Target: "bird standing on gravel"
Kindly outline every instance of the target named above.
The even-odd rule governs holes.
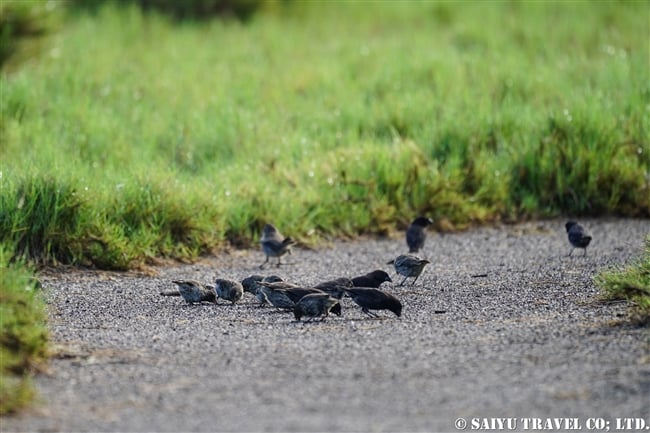
[[[266,224],[263,229],[262,237],[260,241],[263,251],[266,256],[266,260],[260,267],[261,270],[268,262],[270,257],[278,257],[277,267],[281,266],[281,257],[286,254],[291,254],[291,246],[295,244],[295,241],[290,237],[284,238],[277,228],[271,224]]]
[[[354,287],[364,287],[379,288],[383,282],[392,282],[392,280],[386,272],[382,270],[374,270],[364,275],[355,277],[351,279]]]
[[[576,248],[580,248],[584,249],[584,256],[586,256],[586,251],[587,247],[592,240],[592,236],[588,234],[584,227],[578,223],[574,221],[568,221],[565,226],[569,241],[572,246],[569,256],[571,256],[574,249]]]
[[[232,305],[233,305],[242,298],[244,290],[242,284],[237,281],[224,279],[215,279],[215,287],[216,293],[218,297],[226,300],[231,301]]]
[[[333,298],[326,293],[320,292],[322,293],[311,293],[304,296],[297,302],[293,310],[296,321],[300,321],[302,316],[308,316],[310,321],[316,317],[322,316],[321,321],[328,317],[330,311],[337,305],[339,306],[339,317],[340,315],[340,305],[337,299]]]
[[[178,291],[185,301],[189,304],[204,302],[216,303],[216,293],[207,286],[205,286],[199,282],[194,280],[173,280],[172,282],[178,286]]]
[[[401,255],[386,264],[393,264],[397,273],[404,276],[404,280],[398,285],[402,287],[407,278],[412,277],[416,277],[410,285],[414,285],[426,265],[431,262],[414,255],[406,254],[405,255]]]
[[[345,289],[352,300],[361,307],[364,313],[376,317],[380,317],[376,314],[368,310],[384,310],[386,309],[392,311],[397,317],[401,317],[402,306],[401,302],[394,296],[390,294],[374,288],[366,288],[357,287],[353,288]]]
[[[421,216],[414,219],[406,231],[406,242],[409,249],[409,253],[417,253],[423,248],[426,238],[426,228],[434,222],[431,219],[426,217]]]

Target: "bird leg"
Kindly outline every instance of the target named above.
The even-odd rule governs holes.
[[[379,318],[379,316],[377,314],[370,311],[366,308],[363,308],[362,311],[366,314],[372,317]]]
[[[405,282],[408,277],[406,276],[405,276],[401,283],[399,285],[400,287],[404,285]]]
[[[267,264],[269,260],[269,256],[267,254],[265,262],[259,266],[259,269],[263,269],[266,264]]]

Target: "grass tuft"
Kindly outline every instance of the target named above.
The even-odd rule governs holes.
[[[71,263],[78,254],[76,250],[79,241],[82,200],[70,184],[46,176],[29,178],[21,182],[14,189],[3,188],[0,197],[0,244],[13,246],[14,257],[25,257],[37,263]]]
[[[33,269],[21,260],[10,265],[11,255],[4,247],[0,247],[0,415],[14,412],[29,403],[33,397],[34,391],[31,382],[31,376],[47,359],[47,350],[48,334],[45,321],[46,317],[43,299],[33,276]]]
[[[625,300],[630,301],[633,305],[630,314],[630,318],[632,322],[642,325],[646,325],[650,324],[650,235],[645,239],[645,247],[643,253],[635,262],[623,268],[603,270],[595,278],[595,282],[601,289],[606,300]]]

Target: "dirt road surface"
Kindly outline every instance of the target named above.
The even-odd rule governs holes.
[[[601,304],[592,278],[602,268],[627,263],[641,254],[644,237],[650,233],[649,220],[583,220],[595,237],[585,258],[579,249],[570,257],[563,221],[556,220],[473,230],[457,234],[430,233],[422,255],[432,261],[415,286],[398,287],[394,270],[385,263],[407,250],[403,238],[335,243],[317,250],[296,249],[281,268],[257,269],[264,259],[261,251],[234,251],[190,265],[159,268],[154,276],[133,273],[81,272],[49,272],[41,278],[47,299],[52,340],[57,353],[46,373],[34,379],[40,397],[33,407],[16,416],[1,418],[1,431],[316,431],[375,432],[451,431],[491,426],[494,418],[510,418],[509,426],[521,431],[549,418],[573,419],[584,431],[603,420],[613,432],[617,418],[640,418],[650,426],[650,343],[648,329],[617,324],[625,317],[626,304]],[[405,304],[401,319],[382,311],[380,320],[368,317],[346,297],[342,317],[331,316],[322,323],[295,323],[292,315],[260,307],[248,293],[238,305],[186,305],[179,297],[160,297],[159,291],[173,289],[172,278],[193,278],[209,283],[217,277],[239,279],[255,273],[280,275],[287,280],[305,285],[340,276],[355,276],[374,269],[388,270],[395,282],[382,286]]]

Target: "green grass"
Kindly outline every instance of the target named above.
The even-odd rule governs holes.
[[[40,264],[68,263],[120,270],[145,265],[160,257],[193,258],[230,244],[253,246],[265,222],[273,222],[286,234],[312,245],[329,236],[348,237],[401,230],[418,213],[433,217],[440,228],[461,228],[490,221],[573,215],[650,216],[650,82],[648,78],[648,3],[644,1],[607,2],[267,2],[261,12],[244,22],[233,20],[175,23],[160,14],[144,13],[132,5],[119,8],[108,4],[89,14],[78,10],[65,17],[40,54],[4,69],[0,77],[0,244],[10,272],[29,275],[19,260]]]
[[[641,256],[633,263],[623,268],[608,269],[601,272],[596,276],[595,280],[596,284],[600,287],[606,300],[626,300],[631,302],[633,306],[630,313],[630,317],[631,321],[641,324],[650,324],[650,235],[645,239],[645,248]]]
[[[572,215],[650,215],[648,113],[650,90],[647,78],[647,2],[552,3],[295,3],[282,7],[276,4],[244,24],[233,20],[175,24],[156,14],[144,14],[136,7],[103,7],[95,14],[75,14],[52,40],[49,54],[2,78],[2,201],[10,203],[11,225],[1,242],[40,261],[92,264],[106,268],[125,269],[158,257],[193,257],[225,244],[251,245],[267,220],[304,242],[313,243],[322,237],[380,233],[403,227],[415,214],[427,214],[460,227],[491,220]],[[69,195],[71,202],[40,208],[30,201],[50,195],[53,189]],[[28,204],[17,209],[22,196]],[[43,224],[26,224],[36,218]]]
[[[45,360],[47,356],[48,333],[46,329],[44,305],[30,266],[24,263],[9,263],[11,253],[0,246],[0,415],[15,412],[30,402],[34,393],[31,383],[31,376]]]

